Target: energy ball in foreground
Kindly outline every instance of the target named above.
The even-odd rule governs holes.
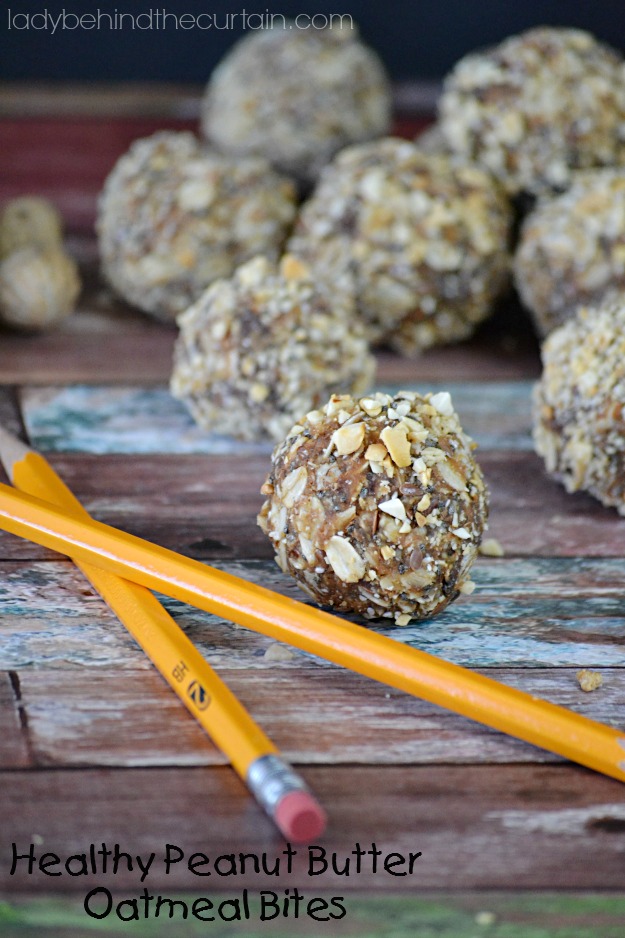
[[[239,268],[231,279],[217,281],[178,320],[180,332],[175,349],[171,388],[173,395],[183,400],[197,422],[205,428],[242,439],[282,439],[299,415],[320,405],[337,389],[362,393],[372,382],[376,365],[346,293],[337,296],[313,280],[310,272],[302,263],[286,255],[278,268],[263,258],[255,258]]]
[[[172,320],[198,297],[213,280],[230,275],[235,267],[259,253],[277,259],[296,212],[294,184],[274,173],[264,159],[234,159],[211,153],[190,133],[164,131],[135,142],[127,153],[120,158],[107,179],[100,200],[97,227],[104,274],[115,291],[128,302],[161,319]]]
[[[359,40],[357,28],[297,29],[293,23],[285,27],[260,31],[241,40],[215,70],[208,84],[203,101],[202,132],[218,148],[226,153],[263,155],[279,170],[305,183],[314,182],[322,168],[337,151],[350,144],[375,138],[388,132],[391,116],[390,85],[383,66],[376,54]]]
[[[426,154],[410,141],[389,138],[344,150],[324,172],[311,198],[302,208],[288,249],[314,268],[319,277],[335,283],[346,270],[351,273],[355,285],[357,309],[372,342],[389,341],[402,354],[413,355],[428,347],[466,339],[490,313],[495,301],[508,281],[510,262],[508,244],[512,215],[510,205],[502,190],[489,175],[472,166],[455,166],[443,156]]]
[[[551,333],[542,347],[543,373],[534,393],[534,440],[537,453],[543,457],[547,471],[564,485],[568,492],[587,491],[605,505],[616,507],[620,514],[625,515],[625,300],[607,303],[598,308],[582,307],[575,317]]]
[[[525,220],[514,262],[515,282],[523,303],[531,312],[538,334],[543,337],[574,314],[578,306],[600,304],[609,294],[625,290],[625,169],[590,170],[576,173],[570,189],[555,198],[543,200]]]
[[[572,169],[625,163],[625,70],[621,56],[586,32],[568,28],[540,27],[507,39],[493,49],[468,55],[457,64],[445,81],[439,107],[441,129],[450,147],[488,169],[503,183],[510,194],[534,194],[567,187]]]
[[[362,399],[334,395],[324,407],[307,414],[291,430],[273,454],[273,468],[261,491],[268,497],[257,520],[274,545],[280,567],[320,604],[368,618],[391,617],[400,625],[438,613],[462,592],[470,593],[474,587],[468,576],[487,522],[488,500],[482,473],[473,456],[473,443],[463,432],[448,392],[424,395],[402,391],[394,397],[379,392]]]

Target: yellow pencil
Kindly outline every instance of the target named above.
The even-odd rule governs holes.
[[[442,706],[570,759],[625,782],[625,731],[619,731],[402,644],[373,631],[188,558],[107,525],[59,509],[5,485],[0,485],[0,528],[80,560],[92,564],[220,616]]]
[[[76,558],[77,565],[126,627],[168,683],[222,751],[288,840],[309,841],[319,836],[326,822],[324,813],[301,779],[279,754],[276,748],[155,597],[148,589]],[[76,517],[91,518],[86,511],[44,458],[27,447],[0,427],[0,459],[14,485],[24,492],[67,509]]]

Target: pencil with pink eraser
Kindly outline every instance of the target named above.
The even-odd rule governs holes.
[[[0,528],[158,591],[353,670],[580,763],[625,782],[625,732],[589,718],[402,643],[374,631],[192,559],[87,517],[78,515],[0,483]]]
[[[81,560],[74,561],[125,626],[184,704],[229,759],[234,768],[287,839],[297,842],[310,842],[321,834],[325,826],[325,813],[304,782],[280,755],[277,749],[164,608],[150,590]],[[78,517],[90,518],[87,512],[45,459],[0,427],[0,459],[12,483],[23,492],[68,510]]]

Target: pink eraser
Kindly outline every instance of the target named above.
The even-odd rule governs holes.
[[[326,817],[325,813],[314,797],[310,793],[303,791],[294,791],[285,795],[277,805],[274,814],[275,822],[287,840],[301,843],[313,841],[322,834],[326,825]]]

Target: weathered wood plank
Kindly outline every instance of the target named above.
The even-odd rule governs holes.
[[[0,671],[0,765],[4,768],[13,767],[20,768],[27,767],[31,762],[27,741],[20,714],[22,702],[20,698],[19,680],[17,675]]]
[[[0,155],[0,201],[36,191],[40,195],[51,199],[58,207],[70,228],[91,234],[96,213],[97,196],[109,171],[134,140],[163,129],[196,130],[197,123],[188,116],[170,117],[147,116],[130,120],[122,117],[103,119],[86,114],[78,118],[40,116],[33,120],[7,117],[1,121],[3,146]]]
[[[484,470],[491,494],[490,534],[499,539],[508,554],[578,556],[619,556],[623,555],[625,521],[614,509],[605,507],[587,493],[568,494],[562,485],[547,476],[542,460],[532,453],[496,452],[478,453],[478,458]]]
[[[0,385],[0,424],[11,432],[20,435],[23,433],[23,429],[21,417],[16,390],[14,388]],[[6,482],[7,478],[1,465],[0,468],[0,481]]]
[[[472,338],[459,344],[432,348],[413,360],[383,352],[379,353],[377,378],[380,383],[428,382],[433,381],[466,382],[512,381],[538,378],[541,369],[539,347],[531,321],[515,293],[511,292],[500,301],[491,317],[484,322]]]
[[[313,878],[307,876],[307,850],[299,848],[292,876],[268,877],[247,870],[242,876],[197,880],[181,862],[166,877],[161,858],[167,843],[179,845],[186,857],[199,850],[213,857],[240,851],[280,856],[283,846],[271,825],[246,793],[243,785],[228,768],[125,769],[121,770],[6,772],[0,774],[0,816],[7,819],[3,826],[4,841],[26,849],[35,833],[39,853],[52,850],[64,858],[87,849],[90,843],[115,845],[132,854],[157,854],[148,885],[151,890],[205,889],[238,891],[243,886],[329,888],[345,891],[367,889],[415,892],[430,889],[623,889],[622,829],[625,822],[625,794],[620,783],[572,766],[503,766],[497,768],[468,766],[404,767],[309,767],[303,773],[329,814],[329,830],[322,841],[327,851],[345,859],[359,842],[368,850],[373,842],[384,852],[422,852],[413,876],[397,877],[367,867],[349,878],[328,871]],[[55,880],[54,893],[71,892],[83,895],[91,886],[106,885],[118,895],[141,890],[139,874],[121,868],[116,876],[89,875]],[[50,889],[49,877],[25,873],[23,865],[9,882],[5,863],[2,887],[34,894]],[[366,802],[357,793],[366,792]]]
[[[473,763],[481,764],[564,761],[557,756],[481,726],[428,703],[340,669],[285,668],[257,671],[221,667],[219,673],[292,763],[398,765]],[[155,671],[67,670],[20,671],[20,689],[35,763],[50,766],[117,766],[218,765],[227,762]],[[481,670],[494,679],[607,724],[620,726],[625,705],[625,669],[602,669],[604,685],[594,693],[582,693],[572,669],[496,669]],[[9,755],[1,757],[4,769],[13,765]]]
[[[148,382],[166,383],[169,379],[175,330],[154,321],[119,301],[114,301],[100,284],[92,285],[88,283],[76,313],[54,332],[38,336],[24,336],[4,330],[0,347],[0,378],[4,381],[35,386],[76,382],[107,382],[125,384]],[[440,381],[443,374],[455,381],[509,381],[537,377],[539,373],[538,357],[533,347],[519,349],[502,347],[496,337],[475,339],[468,343],[430,350],[415,361],[387,351],[378,352],[377,382],[381,385],[397,384],[403,386],[417,382]],[[101,334],[108,335],[107,342],[117,343],[116,356],[102,354]],[[75,213],[88,211],[88,207],[80,206],[85,197],[69,194],[64,197],[73,200]],[[84,248],[82,241],[71,239],[72,252],[79,255]],[[151,361],[143,361],[148,342]]]
[[[391,922],[393,938],[453,938],[484,935],[494,938],[622,938],[622,924],[625,917],[625,897],[603,893],[495,893],[489,892],[432,894],[400,895],[385,893],[349,894],[346,919],[333,923],[333,936],[352,935],[361,938],[378,938],[389,933],[388,929]],[[54,938],[76,938],[76,929],[85,928],[86,916],[82,902],[75,898],[28,898],[18,897],[0,908],[0,922],[3,926],[3,938],[32,938],[51,934],[47,923],[54,922]],[[136,938],[171,938],[172,921],[161,917],[133,923],[132,930]],[[261,938],[267,931],[262,925],[234,921],[227,924],[227,934]],[[280,917],[271,921],[272,935],[294,937],[292,919]],[[108,920],[106,935],[110,938],[125,938],[130,926],[125,922]],[[313,922],[304,922],[300,916],[297,923],[297,934],[303,936],[319,933]],[[201,935],[203,926],[198,922],[196,927],[187,919],[184,928],[185,937]],[[252,896],[254,921],[259,915],[257,896]],[[216,905],[228,895],[210,893]],[[185,892],[185,898],[191,903],[192,899]],[[327,901],[332,895],[324,891]]]
[[[271,545],[256,523],[256,516],[262,504],[260,489],[269,468],[269,455],[227,456],[107,456],[51,454],[49,460],[87,509],[98,518],[179,551],[201,559],[249,557],[270,559],[273,555]],[[0,556],[13,559],[51,558],[53,554],[25,541],[0,532]]]
[[[189,82],[181,83],[152,81],[90,82],[87,88],[83,83],[65,82],[54,84],[24,81],[0,83],[0,117],[35,118],[69,118],[84,117],[140,119],[148,117],[167,118],[198,118],[204,85]],[[431,121],[440,91],[440,83],[436,81],[418,80],[395,82],[392,90],[395,108],[406,123],[412,116],[412,125],[406,130],[410,136],[416,133],[416,125]]]
[[[168,82],[138,82],[112,83],[102,82],[90,83],[87,89],[84,84],[65,82],[53,85],[39,82],[4,82],[0,84],[0,116],[4,119],[8,117],[17,118],[25,124],[23,132],[26,138],[35,122],[26,122],[25,118],[36,119],[36,124],[42,119],[65,118],[74,120],[78,118],[138,119],[147,118],[189,118],[198,116],[202,87],[191,84],[176,84]],[[97,141],[85,135],[95,150]],[[59,129],[59,137],[62,138],[62,125]]]
[[[529,558],[492,560],[485,558],[479,560],[473,575],[478,588],[471,597],[461,597],[434,619],[400,628],[370,623],[370,627],[395,639],[463,665],[475,667],[621,667],[625,644],[625,595],[622,562],[616,559]],[[74,567],[67,562],[5,563],[0,588],[0,668],[8,670],[29,667],[107,667],[127,669],[149,667],[134,642]],[[166,598],[163,602],[214,666],[253,669],[301,666],[309,658],[298,651],[296,662],[274,662],[263,657],[272,640]],[[307,596],[271,562],[247,561],[218,564],[221,569],[306,602]]]
[[[217,436],[198,427],[182,404],[173,398],[165,387],[145,388],[80,385],[79,386],[26,388],[22,393],[21,400],[28,433],[34,444],[43,450],[55,452],[146,454],[224,454],[270,453],[271,443],[245,444],[228,437]],[[530,450],[532,446],[530,431],[530,394],[532,381],[476,383],[436,380],[425,384],[421,381],[410,385],[420,391],[450,390],[465,429],[483,449]],[[400,384],[380,386],[387,391],[399,390]]]
[[[81,386],[26,388],[21,396],[29,437],[38,448],[51,452],[60,451],[90,453],[154,454],[171,452],[176,454],[225,453],[271,453],[272,443],[245,444],[228,437],[216,437],[197,426],[184,406],[170,395],[166,388]]]
[[[117,94],[79,93],[75,88],[67,95],[39,85],[26,95],[3,84],[0,99],[0,116],[3,146],[0,152],[0,201],[34,191],[56,202],[69,228],[92,235],[98,195],[109,171],[134,140],[164,129],[198,131],[199,96],[197,88],[170,87],[165,89],[161,101],[156,91],[150,95],[130,89]],[[397,124],[397,133],[412,137],[428,121],[404,119]],[[114,110],[116,97],[121,111]]]
[[[107,382],[135,385],[144,382],[166,384],[170,376],[172,352],[176,331],[170,326],[157,322],[115,298],[99,277],[97,244],[93,236],[70,232],[67,246],[80,264],[83,288],[77,312],[51,333],[29,336],[3,330],[0,346],[0,380],[6,383],[37,385]],[[537,377],[540,369],[537,344],[526,316],[513,297],[505,300],[497,312],[470,341],[457,345],[432,349],[414,361],[384,350],[378,353],[377,383],[402,385],[438,381],[510,381]],[[69,219],[92,213],[94,196],[72,189],[65,181],[63,190],[55,194]],[[103,338],[112,349],[107,355],[103,351]]]
[[[49,459],[88,509],[101,520],[126,529],[178,551],[202,559],[271,559],[271,546],[254,521],[262,502],[260,488],[269,468],[269,454],[227,455],[90,455],[54,453]],[[531,453],[481,451],[477,453],[491,491],[490,535],[498,539],[509,557],[516,555],[621,557],[625,554],[624,521],[615,510],[603,507],[587,494],[568,495],[562,486],[547,477],[541,460]],[[49,558],[54,555],[37,546],[0,532],[0,556],[12,560]]]
[[[0,379],[3,383],[39,385],[43,383],[93,380],[130,383],[162,382],[169,375],[175,331],[172,327],[164,326],[128,307],[112,302],[109,293],[83,297],[76,313],[67,319],[55,330],[39,335],[27,336],[4,329],[0,346]]]

